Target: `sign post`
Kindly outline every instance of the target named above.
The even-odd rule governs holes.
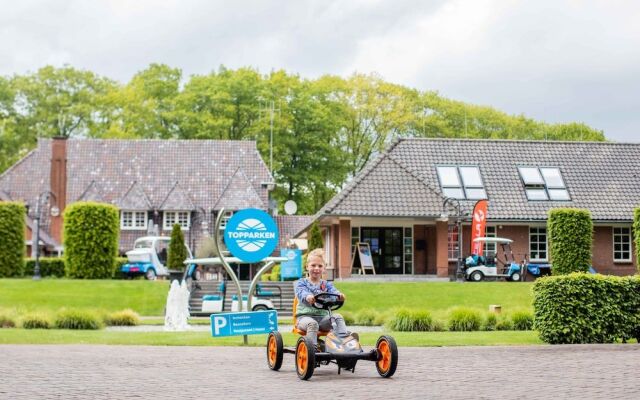
[[[211,315],[211,332],[213,337],[222,337],[244,335],[242,336],[257,334],[265,334],[277,329],[277,311],[272,310],[267,311],[245,312],[214,314]]]
[[[370,248],[369,243],[363,242],[358,242],[356,245],[356,250],[352,259],[352,269],[359,269],[360,274],[366,274],[366,270],[370,269],[375,276],[376,274]]]

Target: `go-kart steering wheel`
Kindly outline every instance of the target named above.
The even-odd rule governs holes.
[[[340,295],[327,292],[322,292],[314,296],[315,301],[312,305],[317,308],[322,309],[329,310],[333,311],[341,308],[345,301],[340,300]]]

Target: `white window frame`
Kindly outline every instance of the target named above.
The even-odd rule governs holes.
[[[632,241],[631,228],[627,226],[613,226],[612,229],[612,255],[614,263],[628,263],[632,261]],[[617,242],[616,239],[624,237],[625,235],[628,239],[627,243],[628,247],[628,251],[620,250],[619,253],[628,253],[628,258],[616,258],[615,256],[616,252],[615,247],[617,243],[618,243],[622,246],[625,244],[621,241]],[[622,230],[627,230],[627,233],[617,233],[616,231],[617,229]]]
[[[220,225],[220,230],[222,231],[226,230],[226,227],[229,220],[230,220],[234,213],[234,211],[228,210],[226,210],[221,220]]]
[[[549,253],[548,237],[548,233],[545,226],[529,226],[529,247],[530,261],[535,262],[547,262]],[[532,236],[532,228],[537,230],[541,229],[545,229],[545,257],[543,258],[538,257],[533,259],[532,244],[531,238]],[[534,233],[539,236],[541,232],[537,231],[539,232]],[[537,241],[536,244],[542,243],[541,241]]]
[[[522,165],[517,167],[521,180],[524,186],[525,193],[528,201],[550,201],[567,202],[572,200],[560,168],[552,166],[544,166],[540,167]],[[560,182],[554,185],[549,182],[547,177],[554,174],[544,173],[546,171],[555,171]],[[561,192],[563,196],[558,196]]]
[[[494,258],[497,256],[497,243],[493,242],[492,243],[486,242],[484,244],[483,254],[484,254],[486,258],[490,251],[492,253]],[[493,238],[497,237],[497,227],[494,225],[487,225],[485,229],[485,237],[493,237]]]
[[[459,244],[458,233],[459,235],[458,228],[458,224],[448,224],[448,234],[447,249],[448,261],[458,261],[460,253]],[[451,255],[455,255],[456,257],[452,259]]]
[[[186,231],[190,229],[191,223],[191,212],[186,210],[169,210],[163,212],[163,230],[168,231],[172,230],[175,223],[180,224],[181,230]],[[186,216],[186,223],[182,223],[181,219],[184,221],[185,218],[180,218]],[[169,218],[170,214],[173,217]]]
[[[147,211],[121,210],[120,215],[120,230],[146,230],[148,221],[147,220]],[[130,225],[125,222],[125,214],[130,214]],[[139,223],[140,221],[138,217],[142,217],[143,222],[141,226]]]
[[[445,196],[455,198],[461,200],[479,200],[488,198],[481,171],[479,165],[436,165],[436,172],[441,190]],[[461,169],[469,169],[476,170],[479,182],[467,182],[463,179],[464,175]],[[440,172],[446,169],[450,169],[453,175],[447,175],[455,178],[456,182],[444,182],[444,177],[448,176]],[[482,191],[483,196],[471,196],[470,193],[475,193],[479,191]],[[449,191],[459,191],[459,195],[454,195]]]

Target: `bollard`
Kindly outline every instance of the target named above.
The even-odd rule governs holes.
[[[494,313],[499,314],[501,313],[501,305],[489,305],[489,311]]]

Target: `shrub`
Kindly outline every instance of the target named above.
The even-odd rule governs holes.
[[[495,327],[497,331],[508,331],[513,330],[513,323],[511,319],[506,316],[503,316],[498,318],[497,322]]]
[[[533,325],[533,314],[528,311],[518,311],[513,313],[511,317],[513,324],[513,330],[531,330]]]
[[[312,225],[310,229],[309,234],[308,249],[313,250],[319,248],[324,248],[324,241],[318,224],[316,220]]]
[[[640,207],[634,209],[634,213],[633,230],[635,246],[636,256],[636,260],[640,260]],[[637,264],[638,273],[640,273],[640,263]]]
[[[449,331],[475,331],[480,330],[483,320],[480,311],[469,308],[456,308],[451,311],[449,315]]]
[[[398,331],[433,331],[433,320],[430,313],[427,311],[416,311],[405,309],[399,309],[395,314],[388,322],[388,326],[391,330]]]
[[[15,202],[0,202],[0,244],[0,277],[18,277],[23,275],[24,269],[25,239],[25,220],[26,210],[23,203]]]
[[[102,323],[99,317],[95,313],[84,310],[62,310],[57,315],[54,322],[54,326],[59,329],[93,330],[102,329]]]
[[[549,211],[549,216],[547,226],[550,255],[553,267],[552,273],[555,275],[564,274],[568,274],[572,272],[587,272],[591,264],[592,254],[592,247],[593,225],[590,212],[585,210],[565,208],[563,209],[553,209]]]
[[[42,277],[65,277],[65,267],[64,258],[54,257],[42,257],[39,259],[40,269],[40,273]],[[30,276],[34,274],[35,262],[35,258],[30,258],[26,260],[25,276]]]
[[[105,324],[109,326],[135,326],[139,325],[140,321],[139,315],[134,311],[130,309],[126,309],[121,311],[111,313],[107,315],[104,319]]]
[[[483,326],[483,330],[488,331],[495,331],[498,320],[498,318],[497,314],[493,313],[487,313],[485,317]]]
[[[276,264],[271,270],[270,277],[270,281],[280,281],[280,276],[281,266],[280,264]]]
[[[110,278],[114,275],[115,261],[118,250],[119,220],[117,207],[111,205],[88,202],[77,202],[67,207],[64,214],[64,239],[66,275],[73,278],[93,279]]]
[[[0,329],[3,328],[13,328],[16,326],[16,322],[14,318],[13,317],[9,315],[4,313],[0,313]]]
[[[359,325],[366,326],[371,326],[375,325],[375,321],[378,316],[378,314],[375,310],[371,309],[362,309],[356,313],[355,318],[355,323]]]
[[[168,256],[167,267],[172,270],[184,270],[185,267],[184,260],[187,259],[187,253],[185,245],[184,236],[181,228],[179,224],[174,224],[172,230],[171,237],[168,250]]]
[[[540,338],[547,343],[608,343],[616,340],[637,337],[640,325],[640,279],[636,277],[620,277],[576,273],[565,276],[547,277],[537,280],[533,287],[534,322],[533,327],[539,331]]]
[[[348,311],[344,311],[340,310],[338,314],[342,315],[346,325],[351,325],[355,324],[355,319],[353,313],[352,313]]]
[[[51,329],[51,323],[49,317],[45,315],[35,313],[37,314],[29,314],[25,315],[22,319],[22,327],[25,329]]]

